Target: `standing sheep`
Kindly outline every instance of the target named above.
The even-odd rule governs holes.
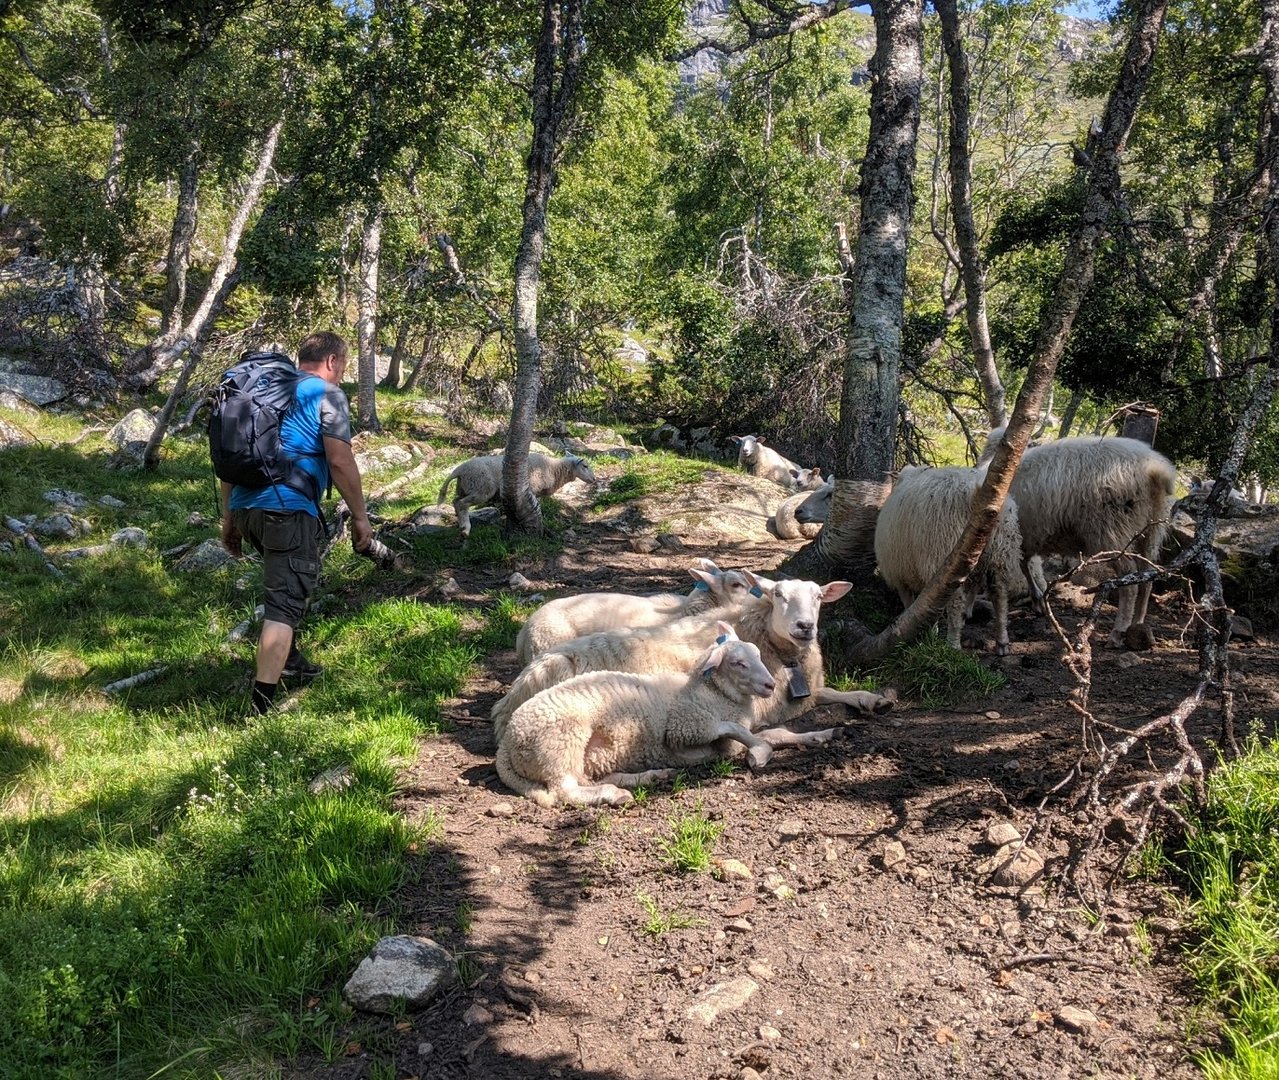
[[[1010,495],[1017,501],[1022,537],[1023,564],[1038,608],[1042,609],[1042,578],[1036,581],[1029,566],[1032,557],[1052,555],[1084,557],[1106,552],[1133,552],[1116,560],[1115,573],[1124,574],[1140,567],[1142,560],[1157,561],[1167,531],[1177,475],[1171,461],[1141,441],[1119,437],[1075,437],[1043,443],[1026,451],[1011,484]],[[1151,585],[1147,583],[1118,590],[1115,595],[1117,614],[1107,645],[1122,648],[1131,635],[1148,647],[1151,639],[1145,623]],[[991,432],[980,462],[988,462],[1005,431],[1002,427]]]
[[[831,740],[835,729],[799,735],[788,731],[753,733],[754,702],[774,695],[776,683],[755,645],[739,640],[728,623],[718,622],[716,643],[699,655],[690,672],[629,673],[601,670],[580,675],[539,693],[515,710],[499,744],[495,764],[506,786],[546,807],[561,801],[580,805],[619,804],[633,800],[628,789],[669,778],[677,768],[725,756],[733,742],[747,746],[750,765],[759,769],[771,759],[773,745],[816,745]]]
[[[908,466],[902,470],[877,518],[874,545],[880,575],[898,594],[905,606],[909,606],[941,567],[963,533],[975,491],[985,471],[971,468],[924,468]],[[983,588],[990,592],[994,608],[998,656],[1009,652],[1007,623],[1009,591],[1024,591],[1021,563],[1022,540],[1016,502],[1009,496],[1004,504],[994,532],[978,564],[947,604],[947,638],[952,647],[961,649],[961,634],[965,613]]]
[[[501,477],[504,455],[493,454],[469,459],[457,465],[445,479],[437,500],[443,504],[450,484],[456,481],[457,496],[453,503],[462,537],[469,537],[470,527],[469,508],[488,505],[496,501],[501,493]],[[528,456],[529,483],[535,497],[549,496],[577,478],[593,484],[597,480],[590,467],[582,458],[570,455],[560,458],[550,458],[532,451]]]
[[[818,704],[841,703],[862,713],[877,713],[891,708],[891,698],[865,691],[835,691],[825,686],[824,668],[816,631],[821,604],[839,599],[852,587],[850,582],[832,582],[824,587],[812,582],[793,580],[771,582],[744,571],[758,597],[749,601],[727,618],[742,640],[756,644],[779,689],[768,699],[756,701],[753,731],[789,722]],[[687,671],[717,619],[714,613],[687,617],[663,626],[596,633],[572,640],[535,658],[519,675],[508,692],[490,712],[498,744],[514,710],[542,690],[589,671]]]
[[[744,576],[736,571],[723,572],[710,559],[702,559],[702,569],[690,568],[690,573],[698,582],[687,596],[669,593],[641,596],[603,592],[584,593],[551,600],[539,607],[524,624],[516,638],[516,652],[520,661],[525,664],[555,646],[590,633],[621,628],[661,625],[689,615],[734,604],[742,600],[750,587]]]

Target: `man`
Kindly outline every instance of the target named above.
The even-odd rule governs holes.
[[[302,340],[297,354],[301,376],[295,388],[295,404],[280,425],[280,446],[314,481],[314,498],[299,489],[301,485],[274,484],[264,488],[249,488],[222,482],[222,541],[231,554],[241,556],[243,539],[262,554],[264,563],[265,617],[258,645],[252,703],[259,715],[271,709],[280,678],[315,678],[323,670],[302,657],[295,642],[295,632],[317,583],[321,566],[320,553],[324,535],[319,499],[332,480],[351,512],[352,547],[363,553],[373,541],[358,468],[352,452],[349,404],[339,385],[347,363],[347,344],[339,335],[321,331]]]

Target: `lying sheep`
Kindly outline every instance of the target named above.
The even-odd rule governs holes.
[[[462,537],[469,537],[470,527],[469,508],[488,505],[498,500],[501,492],[501,477],[504,455],[493,454],[469,459],[456,466],[444,481],[436,502],[444,503],[450,483],[456,481],[457,497],[453,503]],[[531,451],[528,456],[529,486],[536,497],[549,496],[577,478],[593,484],[596,478],[590,467],[582,458],[570,455],[560,458],[552,458]]]
[[[710,559],[702,559],[700,568],[689,568],[697,583],[689,595],[667,593],[645,596],[603,592],[586,593],[554,599],[542,605],[528,619],[517,636],[515,652],[524,665],[554,646],[590,633],[620,628],[661,625],[689,615],[734,604],[743,599],[750,587],[745,577],[736,571],[722,572]]]
[[[891,709],[891,698],[864,691],[837,691],[827,688],[816,630],[821,604],[839,599],[852,587],[850,582],[833,582],[823,587],[809,581],[768,581],[743,570],[758,597],[747,600],[736,612],[724,616],[742,639],[755,644],[780,687],[769,699],[756,701],[753,730],[778,726],[821,704],[842,703],[865,714]],[[687,617],[663,626],[596,633],[569,641],[537,657],[519,675],[506,695],[496,703],[491,713],[496,741],[500,742],[513,711],[540,691],[590,671],[687,671],[718,618],[714,613]]]
[[[1043,584],[1028,566],[1033,555],[1089,556],[1105,552],[1129,550],[1140,558],[1126,557],[1116,560],[1116,573],[1123,574],[1139,567],[1142,559],[1157,561],[1167,529],[1177,475],[1170,461],[1141,441],[1119,437],[1075,437],[1048,442],[1026,451],[1009,489],[1017,504],[1022,535],[1022,559],[1037,607],[1042,610]],[[1116,620],[1107,642],[1110,647],[1123,647],[1129,628],[1144,627],[1151,586],[1149,582],[1116,591]],[[988,461],[1005,431],[1000,427],[990,433],[981,461]]]
[[[732,436],[730,440],[740,442],[738,457],[739,462],[751,475],[768,478],[789,490],[795,490],[801,482],[806,485],[821,484],[820,470],[804,469],[764,444],[764,440],[754,434],[742,437]]]
[[[815,537],[828,516],[835,480],[833,475],[811,490],[802,490],[780,504],[774,516],[774,526],[778,536],[784,539],[795,539],[801,536],[809,538]]]
[[[754,702],[772,697],[777,683],[754,644],[739,640],[728,623],[718,622],[716,642],[697,657],[690,672],[632,673],[601,670],[582,674],[535,695],[514,711],[497,749],[496,766],[501,779],[512,790],[546,807],[562,801],[579,805],[617,805],[633,800],[628,789],[670,778],[677,768],[723,757],[735,742],[747,747],[750,766],[760,768],[770,760],[774,745],[828,743],[835,729],[798,735],[785,729],[753,733]]]
[[[874,544],[880,575],[898,594],[905,606],[909,606],[941,567],[964,531],[974,494],[984,475],[984,470],[969,468],[924,468],[908,466],[902,470],[878,516]],[[991,595],[994,611],[998,656],[1009,652],[1007,622],[1009,593],[1025,591],[1021,562],[1022,539],[1016,502],[1009,496],[979,563],[947,604],[947,639],[954,648],[961,649],[961,635],[965,614],[983,588]]]

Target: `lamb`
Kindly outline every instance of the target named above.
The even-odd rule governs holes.
[[[767,764],[776,745],[817,745],[833,739],[835,729],[799,734],[783,729],[753,733],[754,702],[774,696],[777,683],[754,644],[741,641],[726,621],[714,626],[719,635],[709,650],[703,650],[689,672],[638,673],[591,671],[540,692],[515,710],[499,744],[495,764],[505,785],[545,807],[561,801],[578,805],[616,805],[632,801],[629,789],[670,778],[678,768],[726,756],[735,742],[745,746],[753,769]]]
[[[450,484],[456,480],[457,496],[453,503],[462,537],[468,537],[471,529],[469,513],[471,507],[490,505],[499,498],[504,454],[492,454],[468,459],[455,467],[445,479],[437,500],[443,504]],[[596,478],[590,467],[582,458],[570,455],[560,458],[550,458],[532,451],[528,456],[529,483],[533,494],[538,497],[548,496],[576,479],[595,484]]]
[[[517,636],[515,652],[524,665],[554,646],[589,633],[620,628],[659,625],[713,608],[726,607],[743,599],[750,587],[744,576],[736,571],[722,572],[712,560],[702,559],[700,568],[690,568],[690,573],[698,582],[688,596],[669,593],[641,596],[603,592],[586,593],[554,599],[544,604],[529,617]]]
[[[752,475],[770,479],[789,490],[795,490],[802,477],[803,484],[820,483],[820,470],[805,470],[765,444],[762,438],[754,435],[732,436],[730,440],[740,442],[738,458],[740,464]]]
[[[774,524],[778,537],[785,539],[794,539],[802,536],[811,538],[817,535],[828,515],[836,477],[830,475],[820,485],[810,490],[803,490],[785,500],[778,508],[774,516]]]
[[[1060,439],[1026,450],[1009,490],[1017,504],[1022,535],[1022,560],[1037,608],[1042,609],[1044,585],[1028,566],[1035,555],[1091,556],[1102,552],[1131,550],[1137,556],[1117,559],[1116,572],[1122,574],[1137,568],[1141,559],[1156,561],[1167,531],[1176,478],[1173,463],[1143,442],[1125,437],[1091,437]],[[1149,583],[1116,591],[1117,614],[1106,645],[1122,648],[1131,629],[1142,628],[1137,638],[1150,639],[1144,627],[1151,587]],[[1005,429],[992,430],[979,463],[989,460]]]
[[[755,703],[753,730],[781,725],[820,704],[841,703],[862,713],[877,713],[891,708],[892,698],[864,691],[835,691],[825,686],[822,658],[815,634],[821,603],[839,600],[853,585],[841,580],[822,587],[812,582],[793,580],[772,582],[743,570],[758,597],[749,599],[727,619],[742,639],[758,645],[765,664],[784,688]],[[589,671],[623,671],[628,672],[687,671],[717,619],[714,613],[686,617],[663,626],[595,633],[569,641],[537,657],[521,672],[506,695],[496,703],[491,713],[498,744],[514,711],[540,691]]]
[[[943,564],[964,531],[974,492],[984,476],[984,470],[969,468],[924,468],[908,466],[903,469],[878,516],[875,533],[875,554],[881,576],[899,595],[904,605],[909,606]],[[961,632],[965,616],[982,587],[987,589],[993,601],[998,656],[1009,652],[1007,623],[1009,591],[1025,591],[1021,562],[1022,540],[1016,503],[1010,496],[1005,502],[994,532],[977,566],[947,604],[947,638],[952,647],[961,649]]]

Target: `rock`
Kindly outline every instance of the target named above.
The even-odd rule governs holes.
[[[668,423],[664,423],[651,434],[651,441],[657,448],[673,451],[681,451],[688,448],[677,427]]]
[[[418,1056],[424,1058],[432,1055],[434,1048],[432,1043],[426,1041],[422,1041],[418,1043],[416,1048]]]
[[[138,526],[128,526],[112,534],[110,542],[118,546],[141,548],[146,548],[149,544],[149,538],[146,532]]]
[[[235,558],[226,550],[219,539],[209,537],[192,549],[175,564],[175,569],[185,572],[198,572],[215,570],[236,562]]]
[[[1121,669],[1131,669],[1140,666],[1146,662],[1144,658],[1133,652],[1125,652],[1118,655],[1115,659],[1115,665]]]
[[[766,1042],[775,1043],[781,1040],[782,1034],[778,1029],[770,1025],[761,1025],[758,1030],[760,1039]]]
[[[744,918],[740,918],[727,923],[724,930],[736,933],[747,934],[753,932],[753,924],[748,920]]]
[[[761,981],[772,981],[775,977],[775,972],[769,961],[753,961],[747,965],[748,974]]]
[[[155,418],[147,410],[139,408],[129,412],[106,433],[106,439],[126,454],[140,461],[156,426]]]
[[[994,857],[995,866],[991,879],[994,885],[1020,887],[1026,885],[1044,870],[1044,860],[1037,852],[1021,843],[1017,842],[1004,845]]]
[[[0,407],[27,414],[37,414],[39,410],[22,397],[9,390],[0,391]]]
[[[748,1002],[759,990],[759,986],[752,978],[741,976],[728,982],[717,984],[710,988],[695,1005],[691,1006],[686,1012],[688,1019],[699,1022],[707,1028],[711,1027],[719,1016],[726,1012],[739,1008]]]
[[[618,360],[641,366],[646,364],[648,360],[648,353],[641,343],[629,335],[624,335],[620,346],[614,350],[614,355]]]
[[[436,400],[424,399],[419,399],[401,403],[398,407],[411,415],[445,417],[449,414],[447,404]]]
[[[489,395],[489,403],[493,411],[501,413],[508,413],[512,411],[514,403],[513,393],[509,385],[502,381],[494,382]]]
[[[486,1025],[492,1022],[494,1018],[492,1013],[479,1003],[473,1003],[464,1013],[462,1017],[463,1024],[470,1026]]]
[[[749,1066],[745,1066],[737,1073],[737,1080],[763,1080],[761,1073]]]
[[[308,785],[308,790],[314,795],[345,790],[355,784],[355,777],[350,764],[342,764],[325,770],[312,779]]]
[[[439,593],[446,598],[450,598],[463,592],[462,587],[458,584],[454,578],[450,577],[439,587]]]
[[[33,532],[46,537],[72,539],[92,531],[92,526],[82,519],[76,518],[67,513],[58,513],[38,521],[33,525]]]
[[[628,545],[632,551],[642,554],[650,554],[655,551],[660,546],[658,540],[651,536],[642,536],[633,538]]]
[[[681,553],[686,550],[685,546],[681,540],[677,535],[669,533],[658,534],[656,540],[658,545],[662,548],[675,553]]]
[[[718,860],[716,864],[716,871],[718,876],[725,880],[750,880],[753,876],[748,866],[738,860],[729,858]]]
[[[990,824],[986,831],[985,838],[987,843],[996,848],[1000,848],[1007,844],[1016,842],[1022,839],[1021,835],[1017,828],[1009,822],[1001,821]]]
[[[882,862],[885,869],[887,869],[904,862],[907,858],[903,843],[896,841],[892,841],[885,844],[882,854]]]
[[[1231,637],[1240,640],[1249,641],[1254,640],[1253,626],[1249,619],[1241,615],[1233,614],[1230,617],[1230,629]]]
[[[111,495],[103,495],[98,500],[99,504],[106,507],[116,509],[124,509],[127,505],[124,501]]]
[[[64,399],[68,396],[69,390],[66,384],[57,379],[44,376],[21,374],[6,370],[0,369],[0,391],[6,391],[35,406],[45,406]]]
[[[62,552],[58,557],[62,560],[73,560],[102,555],[112,550],[112,544],[99,544],[90,546],[70,549]]]
[[[1084,1032],[1097,1025],[1098,1019],[1095,1014],[1088,1010],[1071,1006],[1062,1006],[1055,1015],[1055,1019],[1064,1026],[1071,1030],[1078,1032]]]
[[[53,489],[43,493],[44,499],[59,509],[68,510],[76,510],[83,509],[90,505],[90,501],[87,496],[77,492],[61,489]]]
[[[439,992],[453,985],[457,977],[456,961],[448,952],[428,938],[399,935],[382,938],[360,964],[343,989],[343,998],[355,1008],[378,1013],[393,1013],[398,1006],[423,1007]]]
[[[515,808],[510,802],[503,801],[494,804],[487,808],[485,812],[488,816],[497,818],[512,817],[515,813]]]
[[[803,822],[797,819],[787,819],[778,827],[777,832],[779,836],[782,840],[793,840],[802,837],[806,834],[807,830]]]
[[[508,580],[508,587],[524,591],[528,591],[535,588],[530,580],[520,573],[515,571]]]
[[[20,428],[0,417],[0,450],[17,448],[34,444],[36,440]]]

